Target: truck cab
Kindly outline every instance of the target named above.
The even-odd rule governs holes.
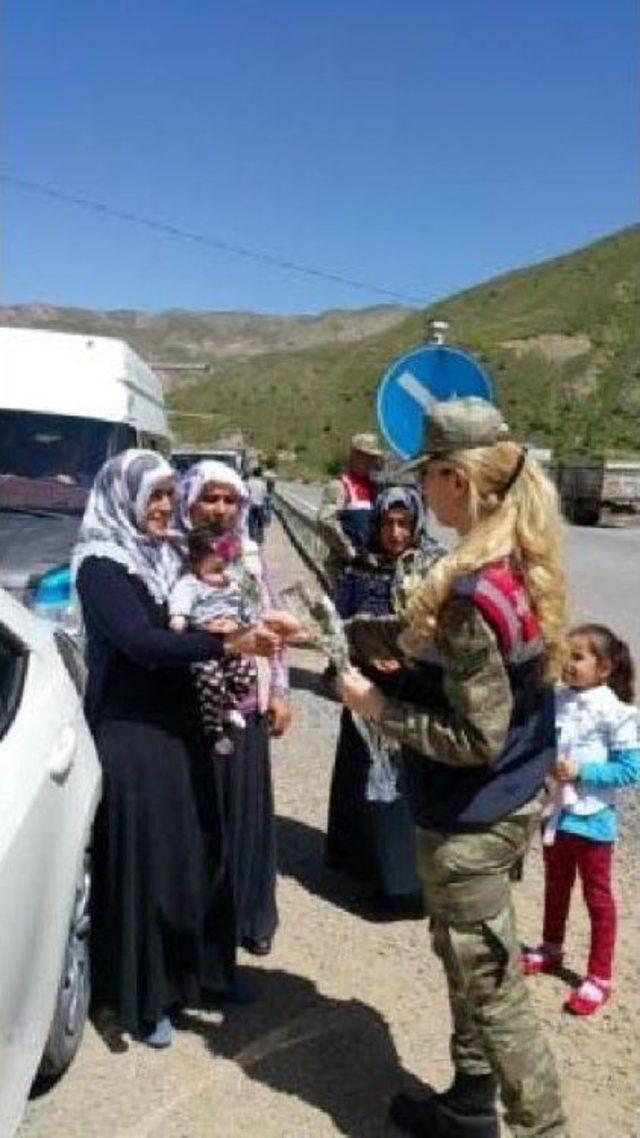
[[[90,487],[97,472],[106,459],[130,447],[144,447],[168,453],[171,447],[160,379],[122,340],[21,328],[0,328],[0,584],[19,600],[71,628],[77,619],[71,596],[69,562]]]

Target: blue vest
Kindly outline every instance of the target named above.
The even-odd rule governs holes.
[[[510,559],[506,558],[486,566],[477,572],[453,581],[452,593],[468,598],[478,607],[496,635],[511,689],[513,709],[502,753],[490,762],[475,767],[451,766],[405,749],[405,788],[417,826],[452,832],[486,827],[516,811],[540,791],[556,757],[555,706],[553,686],[542,679],[543,648],[538,624],[520,574]],[[410,701],[420,707],[422,689],[422,704],[430,709],[448,707],[443,690],[443,671],[440,664],[425,664],[418,672],[419,687]]]
[[[391,611],[391,591],[394,569],[393,565],[376,569],[361,569],[347,565],[338,575],[334,592],[334,602],[341,617],[347,619],[357,614],[364,613],[375,615],[388,615]]]
[[[409,801],[414,821],[419,827],[450,832],[481,829],[515,812],[539,792],[556,757],[554,693],[552,686],[541,681],[540,674],[540,659],[506,666],[513,698],[513,709],[503,752],[495,759],[478,767],[456,767],[435,761],[407,747],[403,748],[404,790]],[[442,694],[442,669],[436,665],[424,665],[415,678],[423,689],[429,691],[429,708],[448,706]]]

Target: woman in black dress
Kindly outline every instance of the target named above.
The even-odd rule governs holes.
[[[133,450],[109,460],[98,473],[86,509],[74,558],[74,569],[87,631],[89,675],[86,705],[103,768],[103,796],[94,835],[93,965],[95,999],[114,1008],[124,1029],[156,1048],[171,1043],[170,1010],[198,1000],[202,990],[228,991],[234,976],[233,900],[225,862],[216,779],[204,745],[188,664],[218,656],[225,650],[272,653],[279,639],[267,631],[222,640],[206,631],[178,634],[167,629],[166,597],[180,569],[180,559],[165,538],[173,510],[174,474],[168,463],[154,452]]]
[[[277,652],[269,662],[258,661],[258,679],[241,707],[246,723],[245,729],[227,726],[233,750],[229,758],[212,753],[211,760],[217,775],[232,886],[235,917],[236,943],[254,955],[269,954],[277,925],[275,825],[270,756],[270,737],[280,737],[288,728],[291,718],[288,701],[287,676],[281,654]],[[274,607],[274,597],[261,549],[248,535],[246,521],[249,500],[247,488],[237,473],[223,463],[211,460],[196,464],[184,475],[179,488],[179,518],[182,529],[187,531],[195,527],[211,528],[218,533],[234,533],[240,538],[243,568],[252,585],[253,605],[259,615]]]
[[[325,856],[327,864],[368,885],[380,915],[409,915],[422,912],[421,891],[416,859],[415,829],[401,786],[400,771],[381,738],[382,758],[374,764],[371,751],[357,727],[351,712],[345,708],[342,715],[331,785]],[[349,567],[340,576],[335,603],[344,619],[363,613],[383,617],[402,605],[412,578],[421,579],[442,549],[425,534],[422,506],[415,491],[402,487],[393,487],[380,494],[375,504],[372,519],[371,551],[365,564]],[[406,686],[407,677],[399,671],[385,674],[364,665],[362,669],[389,695],[395,695]]]

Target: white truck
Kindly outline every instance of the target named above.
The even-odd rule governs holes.
[[[145,447],[169,453],[171,444],[160,378],[122,341],[110,338],[21,328],[0,328],[0,583],[19,599],[56,620],[72,625],[69,561],[89,489],[100,466],[109,457],[129,447]]]

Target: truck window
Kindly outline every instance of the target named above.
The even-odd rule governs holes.
[[[78,417],[2,409],[0,413],[0,475],[9,475],[36,480],[50,480],[89,488],[98,470],[110,453],[110,440],[115,424]]]
[[[136,432],[133,426],[122,423],[113,424],[110,442],[109,453],[109,457],[116,455],[128,449],[137,447],[138,443]]]

